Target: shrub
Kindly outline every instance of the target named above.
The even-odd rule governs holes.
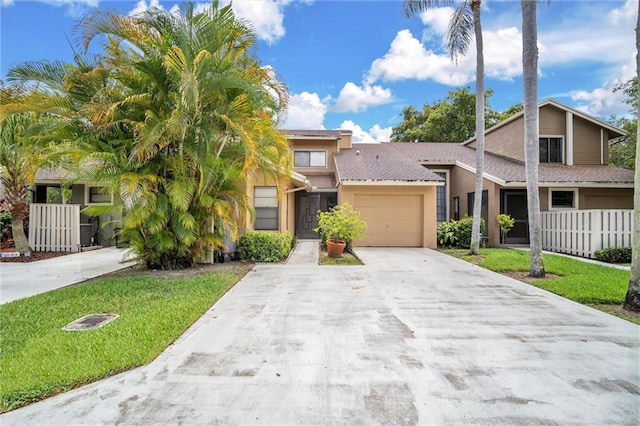
[[[328,240],[335,241],[342,241],[346,243],[348,248],[351,248],[354,240],[363,236],[368,225],[360,218],[360,212],[354,210],[350,204],[345,202],[332,208],[328,211],[324,212],[318,212],[318,227],[313,230],[319,232],[323,243]]]
[[[437,230],[438,244],[442,246],[470,248],[472,230],[473,218],[468,216],[466,216],[457,221],[453,220],[439,224]],[[483,218],[481,221],[481,234],[484,233],[485,226]]]
[[[289,233],[279,233],[263,231],[250,231],[240,236],[237,247],[237,252],[240,260],[254,262],[277,262],[286,258],[295,244],[295,239],[293,235]]]
[[[507,235],[509,231],[515,224],[515,220],[508,214],[499,214],[497,217],[497,222],[500,229],[501,235],[501,243],[505,244],[504,243]]]
[[[599,250],[594,253],[596,259],[604,262],[611,263],[631,263],[632,257],[632,247],[621,247],[619,248],[607,248]]]

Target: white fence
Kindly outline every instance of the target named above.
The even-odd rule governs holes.
[[[631,247],[633,228],[633,210],[574,210],[570,211],[558,211],[542,212],[542,244],[544,250],[569,254],[590,258],[594,256],[595,251],[605,248],[614,247]]]
[[[29,244],[34,251],[60,251],[77,252],[80,248],[80,205],[48,204],[31,204],[30,208],[29,225]]]

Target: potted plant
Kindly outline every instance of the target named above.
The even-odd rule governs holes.
[[[322,241],[326,242],[328,256],[333,257],[341,257],[345,247],[351,247],[354,240],[363,236],[366,230],[366,224],[360,217],[360,213],[354,210],[350,204],[345,202],[332,208],[328,211],[318,211],[318,227],[313,230],[320,233]]]
[[[507,234],[514,225],[515,221],[510,215],[506,214],[499,214],[497,217],[497,222],[501,232],[501,243],[503,244],[505,243]]]

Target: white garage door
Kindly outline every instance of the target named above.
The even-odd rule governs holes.
[[[362,218],[368,226],[365,238],[358,244],[363,246],[418,247],[422,246],[423,228],[423,200],[422,195],[383,195],[355,194],[354,208],[360,212]]]

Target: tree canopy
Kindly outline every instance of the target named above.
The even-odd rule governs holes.
[[[132,17],[109,11],[97,11],[78,22],[77,40],[86,51],[95,39],[104,40],[102,56],[77,56],[74,64],[40,61],[21,64],[9,71],[9,79],[18,84],[32,84],[41,88],[22,105],[12,106],[12,110],[40,110],[56,118],[59,129],[72,127],[78,160],[77,176],[111,189],[122,202],[118,206],[123,215],[121,237],[128,239],[135,253],[150,268],[170,269],[190,266],[211,247],[222,248],[226,234],[236,235],[238,226],[236,218],[248,208],[245,191],[247,174],[257,169],[277,182],[291,170],[289,148],[285,136],[276,129],[275,117],[286,107],[288,93],[271,68],[261,66],[253,54],[256,42],[255,35],[245,22],[236,18],[230,5],[221,7],[214,1],[209,8],[196,14],[192,3],[182,4],[179,14],[153,8]],[[89,207],[84,212],[97,215],[110,207]]]
[[[403,121],[393,128],[391,138],[395,142],[462,142],[474,136],[475,132],[475,94],[470,92],[470,87],[451,90],[445,99],[423,105],[422,110],[418,110],[412,106],[405,107],[402,112]],[[489,105],[489,98],[494,92],[488,89],[485,93],[485,130],[516,113],[522,111],[522,104],[517,104],[502,112],[493,111]]]
[[[635,162],[637,130],[637,106],[638,108],[637,76],[614,87],[614,92],[622,91],[626,97],[625,101],[630,107],[631,118],[611,116],[608,121],[612,124],[626,131],[628,136],[612,141],[609,148],[609,158],[610,164],[620,167],[631,169],[635,169]]]

